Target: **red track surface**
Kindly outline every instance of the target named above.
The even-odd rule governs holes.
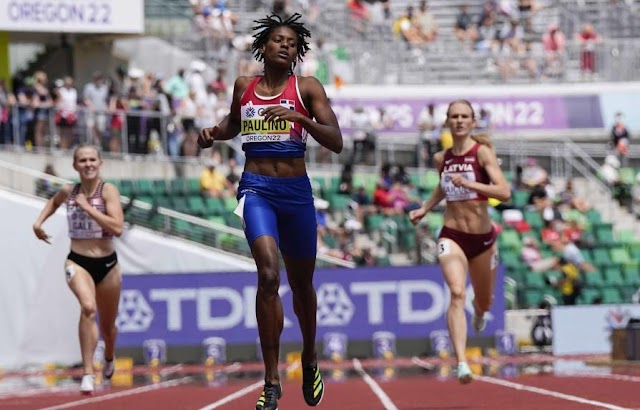
[[[443,364],[440,360],[413,361],[409,359],[398,359],[392,363],[398,371],[395,377],[388,379],[379,377],[378,365],[389,362],[363,361],[364,372],[358,372],[358,364],[349,361],[339,364],[322,363],[326,386],[326,395],[319,408],[342,410],[358,409],[417,410],[495,409],[550,410],[609,409],[613,410],[640,409],[640,372],[633,367],[624,367],[624,374],[604,374],[609,368],[593,368],[590,373],[565,375],[550,373],[516,376],[504,379],[497,376],[479,376],[471,385],[461,386],[452,376],[440,375],[432,366]],[[93,409],[97,410],[114,409],[253,409],[260,390],[259,376],[254,375],[262,369],[258,363],[216,368],[219,374],[226,373],[230,378],[224,385],[208,386],[202,374],[204,368],[197,366],[168,367],[163,374],[164,381],[154,384],[145,381],[150,378],[146,369],[137,367],[134,371],[143,382],[127,388],[105,388],[88,397],[79,395],[77,381],[57,392],[43,387],[28,391],[0,392],[0,409]],[[308,409],[302,398],[299,380],[288,380],[282,370],[284,397],[279,402],[280,410]],[[527,358],[508,358],[499,360],[500,364],[509,363],[552,363],[555,359],[548,356],[536,356]],[[0,385],[12,380],[19,381],[26,377],[34,377],[33,373],[6,374]],[[339,381],[332,380],[333,369],[346,371],[348,376]],[[66,378],[76,372],[57,372]]]

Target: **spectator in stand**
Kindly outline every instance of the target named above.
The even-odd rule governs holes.
[[[33,100],[35,110],[34,143],[35,147],[43,147],[45,144],[45,135],[48,128],[49,116],[50,111],[53,106],[53,100],[49,90],[47,74],[42,71],[36,71],[34,74],[34,84],[33,86],[35,93]]]
[[[576,244],[572,242],[566,233],[562,232],[559,240],[553,243],[552,246],[553,251],[560,254],[562,259],[568,263],[572,264],[583,272],[595,271],[595,267],[586,261],[581,251]]]
[[[611,144],[621,161],[621,166],[627,166],[627,156],[629,148],[630,142],[630,134],[624,123],[624,117],[622,113],[618,112],[615,116],[615,122],[612,128],[611,133]]]
[[[367,6],[363,0],[349,0],[347,4],[348,9],[350,14],[353,27],[357,34],[363,35],[367,30],[368,24],[370,19],[370,15]]]
[[[614,155],[609,155],[605,156],[605,160],[599,171],[600,176],[606,184],[610,187],[615,187],[620,185],[619,169],[621,165],[620,160]]]
[[[631,197],[632,195],[631,206],[631,210],[635,217],[640,219],[640,173],[638,173],[635,178],[635,182],[632,188]]]
[[[93,81],[86,84],[83,90],[83,102],[88,111],[87,120],[87,125],[91,131],[93,139],[92,144],[102,147],[102,143],[103,137],[106,131],[107,119],[107,113],[109,106],[109,88],[105,82],[102,72],[97,71],[93,73]]]
[[[418,148],[425,165],[430,168],[433,168],[433,155],[440,150],[439,141],[440,130],[442,122],[437,121],[435,117],[435,105],[432,103],[428,103],[421,111],[417,120],[417,126],[419,133],[419,140],[422,146]]]
[[[403,164],[398,164],[395,172],[393,175],[393,181],[399,183],[403,186],[407,186],[411,184],[411,182],[408,174]]]
[[[181,100],[187,97],[189,93],[189,88],[187,82],[185,78],[185,69],[179,69],[176,75],[170,78],[165,84],[165,92],[171,96],[172,102],[172,108],[176,108],[179,107]]]
[[[232,185],[221,172],[216,169],[216,165],[212,159],[209,159],[206,169],[203,170],[200,177],[200,185],[203,196],[219,198],[228,196],[233,189]]]
[[[344,164],[342,169],[338,187],[338,192],[347,195],[351,195],[353,187],[353,168],[351,163]]]
[[[352,162],[355,163],[369,163],[373,161],[373,154],[375,150],[375,144],[373,132],[373,123],[370,114],[366,111],[362,105],[357,105],[354,110],[351,121],[353,145]]]
[[[553,269],[558,264],[558,259],[554,257],[548,258],[544,258],[540,249],[540,247],[536,239],[530,236],[525,236],[522,241],[523,245],[520,254],[521,258],[532,271],[537,272],[545,272]]]
[[[11,112],[16,102],[15,96],[13,94],[6,85],[6,80],[1,78],[0,79],[0,144],[9,144],[13,143],[13,135],[11,119]]]
[[[352,200],[357,204],[356,211],[356,216],[358,221],[364,226],[365,218],[368,215],[376,214],[378,210],[365,190],[364,186],[359,186],[351,197]]]
[[[492,130],[494,126],[491,120],[491,113],[485,108],[481,108],[479,114],[475,131],[477,132],[480,131],[486,132]]]
[[[559,288],[561,292],[564,305],[574,305],[577,303],[577,299],[581,294],[583,281],[581,275],[580,269],[573,264],[562,258],[560,258],[558,263],[562,276],[559,278],[550,278],[549,283],[553,286]]]
[[[459,12],[456,17],[456,20],[454,26],[454,34],[457,39],[466,45],[470,47],[474,44],[477,38],[477,31],[473,24],[473,20],[472,16],[468,13],[468,5],[463,4],[459,6]]]
[[[29,77],[24,79],[23,84],[17,86],[18,121],[19,125],[18,143],[23,146],[29,148],[33,146],[34,142],[35,113],[36,95],[33,78]]]
[[[55,121],[59,128],[60,132],[60,139],[59,148],[64,149],[68,149],[72,146],[74,129],[77,119],[77,112],[78,96],[77,91],[74,86],[74,81],[72,77],[66,76],[63,81],[63,86],[58,89],[57,113],[55,117]]]
[[[218,67],[216,77],[210,84],[214,92],[222,91],[226,92],[228,88],[228,85],[226,81],[225,82],[226,69],[222,67]]]
[[[576,196],[576,195],[573,189],[573,183],[572,179],[567,179],[564,191],[559,194],[559,204],[575,209],[583,213],[587,212],[591,207],[588,201],[583,198]]]
[[[42,178],[37,180],[36,187],[36,195],[42,197],[49,199],[61,188],[59,185],[52,183],[47,179]],[[47,164],[43,172],[48,175],[57,176],[54,168],[52,164]]]
[[[564,226],[561,220],[557,219],[552,219],[554,220],[545,221],[545,225],[541,232],[541,238],[542,242],[548,245],[554,244],[560,240],[561,236]]]
[[[541,9],[541,6],[534,0],[518,0],[518,8],[519,16],[520,20],[524,27],[526,33],[531,33],[534,31],[532,25],[532,18],[535,13]]]
[[[530,189],[534,187],[539,185],[543,185],[548,179],[548,175],[547,171],[538,164],[536,158],[528,158],[526,161],[526,165],[523,169],[522,178],[522,183]]]
[[[236,169],[237,165],[237,161],[235,157],[230,157],[228,160],[228,172],[226,178],[230,187],[232,188],[232,192],[234,196],[235,196],[240,179],[240,175],[238,173]]]
[[[427,44],[436,40],[438,33],[438,24],[433,14],[428,9],[428,4],[426,0],[420,0],[418,11],[416,11],[413,17],[412,24],[417,30],[422,43]]]
[[[392,29],[395,38],[405,41],[409,47],[416,47],[422,45],[422,40],[418,31],[413,22],[414,15],[413,6],[408,5],[405,12],[396,19],[393,24]]]
[[[559,28],[557,24],[553,23],[548,26],[547,30],[543,36],[542,41],[544,53],[544,63],[543,76],[546,77],[557,78],[562,76],[564,69],[565,45],[566,41],[564,33]]]
[[[598,33],[594,29],[592,24],[587,23],[583,25],[581,32],[576,34],[576,39],[581,49],[581,70],[585,79],[591,79],[596,71],[596,51],[597,45],[601,44],[602,40]]]

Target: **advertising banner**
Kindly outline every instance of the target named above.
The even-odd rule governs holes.
[[[0,2],[0,31],[57,32],[76,33],[144,33],[144,0],[5,0]]]
[[[119,330],[118,345],[123,346],[141,346],[144,340],[154,338],[164,339],[169,345],[200,345],[206,337],[222,337],[229,343],[255,343],[257,331],[255,312],[256,273],[239,272],[233,273],[144,275],[124,277],[118,322]],[[317,318],[319,341],[326,332],[343,333],[351,340],[371,340],[371,335],[378,331],[391,331],[399,338],[427,338],[431,331],[446,329],[446,309],[448,305],[448,291],[437,266],[418,266],[402,268],[330,269],[316,271],[315,282],[318,303]],[[301,335],[293,308],[290,288],[284,273],[280,290],[284,311],[283,342],[301,341]],[[504,327],[504,298],[498,296],[490,313],[486,333],[490,334]],[[495,291],[495,295],[503,295],[503,282],[500,274]],[[467,292],[467,312],[471,312],[472,291],[470,285]]]
[[[597,95],[564,96],[560,95],[519,96],[474,97],[469,99],[473,106],[477,117],[482,108],[489,113],[494,129],[499,131],[520,130],[546,130],[576,128],[599,128],[604,125],[600,113],[600,101]],[[374,118],[382,118],[382,114],[389,119],[389,127],[378,130],[380,133],[393,132],[417,133],[417,122],[421,111],[429,104],[434,104],[436,122],[444,122],[449,103],[456,98],[443,97],[431,98],[427,96],[423,98],[385,98],[381,97],[363,98],[332,98],[332,107],[335,111],[342,129],[347,133],[351,132],[353,114],[358,108],[362,108]]]
[[[577,306],[557,306],[552,309],[551,316],[553,327],[553,353],[557,355],[576,354],[611,354],[611,343],[610,339],[612,328],[625,328],[631,318],[640,318],[640,305],[624,304],[622,305],[599,305]]]

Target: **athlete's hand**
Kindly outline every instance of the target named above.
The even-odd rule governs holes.
[[[420,208],[412,210],[409,213],[409,217],[413,225],[417,225],[420,221],[426,214],[426,210],[422,207],[420,207]]]
[[[78,193],[75,198],[76,204],[81,208],[86,211],[88,211],[88,210],[93,207],[88,203],[86,196],[82,193]]]
[[[302,114],[295,111],[279,105],[277,106],[273,106],[266,108],[263,112],[263,116],[265,121],[277,121],[284,120],[292,122],[299,122],[303,118]]]
[[[210,128],[205,128],[200,131],[198,138],[198,144],[200,148],[204,149],[212,147],[216,137],[220,133],[220,129],[218,125]]]
[[[469,184],[470,181],[461,175],[457,174],[452,176],[451,180],[453,184],[457,187],[463,187],[468,188]]]
[[[34,224],[33,226],[33,230],[36,236],[39,240],[42,240],[49,244],[51,244],[52,243],[48,240],[52,238],[44,231],[40,225]]]

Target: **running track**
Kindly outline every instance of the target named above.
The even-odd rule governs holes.
[[[592,368],[587,372],[555,374],[551,372],[532,374],[519,374],[503,377],[498,374],[479,376],[470,385],[462,386],[453,378],[439,371],[440,362],[429,358],[397,359],[393,364],[397,372],[394,378],[382,378],[379,365],[384,362],[370,360],[361,362],[356,359],[339,364],[321,363],[326,383],[326,395],[319,408],[340,410],[361,409],[408,410],[428,409],[435,410],[479,409],[564,410],[597,409],[622,410],[640,409],[640,369],[628,366],[612,373],[608,367]],[[163,380],[154,384],[136,384],[128,388],[104,388],[92,396],[80,396],[77,381],[67,387],[39,388],[17,391],[1,391],[0,396],[0,409],[24,410],[37,409],[55,410],[70,409],[187,409],[202,410],[225,409],[253,409],[262,384],[258,364],[237,364],[216,368],[217,372],[229,376],[228,382],[219,386],[208,386],[204,380],[201,366],[169,366],[162,370]],[[301,395],[299,380],[287,380],[284,366],[282,370],[284,395],[278,404],[281,410],[307,409]],[[148,379],[148,369],[135,368],[136,378]],[[333,371],[344,372],[345,377],[338,381],[332,380]],[[34,375],[6,374],[5,379],[25,377]],[[551,368],[555,359],[537,360]],[[485,370],[492,364],[483,359]]]

